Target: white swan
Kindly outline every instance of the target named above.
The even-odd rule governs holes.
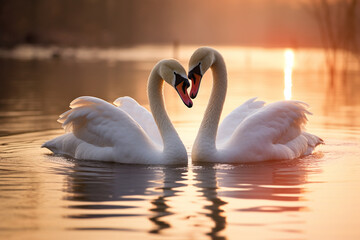
[[[188,76],[192,83],[192,88],[190,94],[190,98],[195,98],[198,92],[202,76],[210,67],[213,74],[213,86],[209,102],[204,115],[202,122],[192,149],[192,161],[237,163],[246,162],[256,162],[272,160],[291,159],[310,154],[317,145],[323,143],[323,140],[314,135],[304,132],[303,128],[307,121],[306,114],[311,114],[306,110],[307,104],[296,101],[281,101],[269,104],[265,106],[263,101],[255,101],[255,98],[249,100],[231,112],[224,120],[218,129],[219,121],[226,95],[227,85],[227,75],[225,63],[220,53],[211,48],[204,47],[196,50],[191,57],[189,64],[189,72]]]
[[[183,67],[175,60],[161,60],[152,70],[148,80],[148,96],[151,110],[154,116],[130,97],[118,98],[115,103],[118,107],[98,98],[92,97],[80,97],[72,101],[70,105],[71,109],[60,116],[59,121],[68,133],[44,143],[42,147],[46,147],[56,154],[68,155],[77,159],[84,159],[136,164],[186,164],[188,159],[186,150],[166,112],[162,93],[164,80],[175,88],[186,106],[191,107],[192,102],[186,90],[190,85]]]

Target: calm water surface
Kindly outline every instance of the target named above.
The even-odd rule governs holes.
[[[53,155],[46,149],[40,149],[41,144],[63,132],[56,120],[59,114],[66,111],[71,100],[82,95],[92,95],[111,101],[120,96],[130,95],[147,108],[146,81],[150,70],[158,59],[171,56],[171,51],[145,55],[149,57],[127,61],[107,57],[86,59],[73,58],[28,60],[0,59],[0,239],[130,239],[360,239],[360,83],[359,72],[350,71],[347,82],[330,90],[326,77],[321,70],[321,54],[317,51],[295,51],[295,61],[292,74],[292,99],[306,101],[311,107],[312,115],[307,126],[308,131],[322,137],[327,144],[319,147],[313,155],[292,161],[234,165],[226,164],[192,164],[191,159],[188,166],[138,166],[90,161],[81,161]],[[229,71],[229,87],[223,115],[228,113],[250,97],[258,96],[262,100],[270,102],[284,99],[283,49],[270,50],[223,48]],[[185,107],[173,89],[166,87],[164,92],[168,112],[187,148],[190,156],[192,143],[196,135],[211,88],[211,72],[204,77],[201,90],[191,110]],[[180,50],[180,57],[187,69],[187,60],[194,48]]]

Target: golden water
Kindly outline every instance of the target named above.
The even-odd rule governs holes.
[[[261,100],[270,102],[289,98],[306,102],[311,106],[307,130],[323,138],[326,144],[319,147],[313,155],[292,161],[237,165],[225,164],[213,164],[193,165],[190,161],[188,166],[137,166],[91,161],[80,161],[52,155],[47,149],[40,149],[41,143],[63,133],[56,121],[58,115],[67,109],[71,100],[82,95],[92,95],[111,101],[120,96],[130,95],[143,105],[148,106],[146,94],[146,78],[157,59],[170,56],[172,51],[164,51],[156,55],[141,53],[147,57],[130,61],[110,57],[100,58],[79,58],[28,60],[0,59],[0,239],[7,239],[233,239],[360,239],[360,207],[358,203],[360,197],[360,85],[359,72],[350,71],[347,84],[339,84],[334,89],[330,88],[321,63],[322,53],[317,50],[297,50],[275,49],[271,50],[222,47],[221,51],[224,55],[229,71],[229,85],[223,116],[248,99],[256,96]],[[166,87],[164,92],[168,112],[187,148],[189,153],[211,90],[211,72],[204,76],[200,91],[191,110],[185,107],[173,89]],[[180,49],[180,57],[185,67],[194,47]]]

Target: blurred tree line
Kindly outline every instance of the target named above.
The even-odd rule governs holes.
[[[195,1],[191,0],[0,0],[0,46],[13,46],[20,43],[65,45],[76,46],[82,45],[91,46],[114,46],[144,43],[154,43],[209,44],[223,44],[280,47],[319,46],[320,42],[316,30],[316,26],[302,8],[292,1],[280,0],[275,1],[261,0],[248,1],[244,0],[199,0]]]
[[[116,45],[128,43],[131,39],[136,31],[131,24],[133,1],[129,0],[115,1],[117,0],[21,0],[12,0],[14,1],[0,0],[0,24],[1,32],[0,39],[1,45],[12,45],[23,42],[33,44],[59,44],[76,46],[79,45]]]
[[[360,30],[360,7],[359,0],[314,0],[305,3],[306,9],[317,22],[322,44],[325,54],[325,59],[330,79],[330,86],[334,87],[336,78],[338,77],[345,82],[348,74],[349,67],[352,65],[358,65],[358,69],[360,66],[360,38],[359,34]]]

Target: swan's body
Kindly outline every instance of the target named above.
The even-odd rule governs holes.
[[[233,163],[250,162],[258,162],[262,161],[292,159],[310,154],[317,145],[324,142],[316,136],[303,131],[305,125],[307,121],[306,114],[309,114],[306,104],[298,101],[281,101],[269,104],[265,106],[265,102],[255,101],[255,98],[249,100],[237,108],[227,116],[219,127],[218,126],[225,99],[227,87],[227,76],[225,63],[220,53],[210,48],[200,48],[192,55],[189,65],[189,77],[193,82],[190,97],[195,98],[197,94],[202,76],[211,67],[213,74],[213,87],[208,105],[205,111],[204,117],[192,149],[192,161],[219,162]]]
[[[119,98],[114,102],[118,107],[98,98],[92,97],[79,97],[69,104],[72,109],[60,115],[59,121],[68,133],[46,142],[43,146],[58,154],[68,155],[77,159],[95,160],[137,164],[187,164],[187,152],[168,116],[165,109],[162,93],[163,87],[163,79],[176,88],[185,104],[189,107],[193,105],[187,94],[186,89],[189,85],[187,80],[185,71],[177,61],[173,60],[163,60],[156,65],[149,76],[148,85],[148,95],[152,114],[130,97]]]

